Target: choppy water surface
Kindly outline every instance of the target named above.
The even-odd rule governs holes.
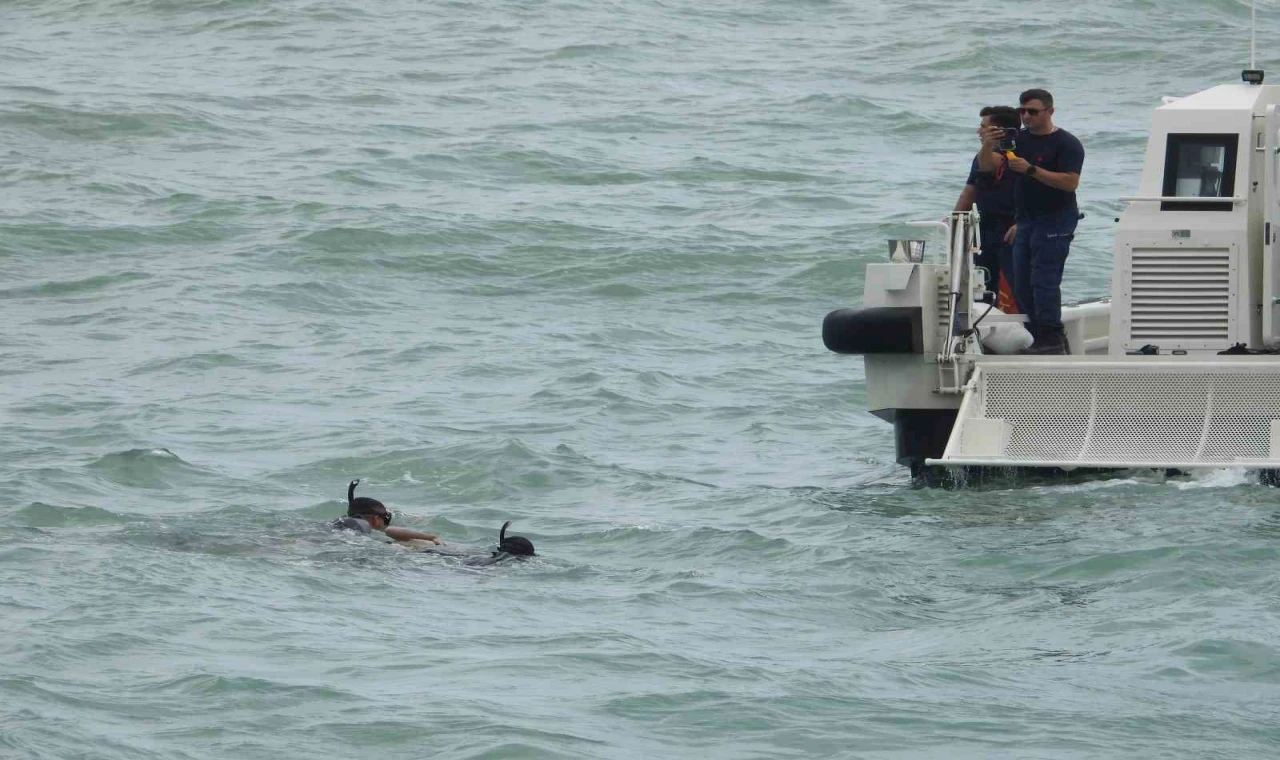
[[[1068,296],[1104,294],[1118,197],[1133,192],[1153,105],[1235,77],[1246,58],[1248,7],[1238,2],[960,4],[932,2],[662,3],[25,0],[0,4],[0,400],[0,755],[39,758],[447,757],[451,758],[1272,757],[1278,740],[1280,497],[1236,472],[995,485],[955,492],[913,489],[893,461],[892,429],[864,412],[861,361],[823,351],[821,316],[860,298],[862,270],[911,219],[943,217],[959,192],[973,147],[977,108],[1041,84],[1059,97],[1058,121],[1085,141],[1084,220],[1068,268]],[[485,548],[506,518],[539,546],[538,559],[483,569],[324,531],[356,476],[406,524]],[[1280,22],[1264,8],[1264,41]]]

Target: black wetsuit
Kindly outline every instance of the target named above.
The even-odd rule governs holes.
[[[489,566],[517,556],[506,552],[492,552],[486,556],[473,556],[463,560],[463,564],[470,566]]]
[[[367,535],[371,533],[372,529],[370,523],[365,520],[356,517],[348,516],[342,516],[328,523],[329,527],[336,530],[350,530]]]
[[[512,554],[463,546],[446,544],[441,546],[427,546],[418,550],[424,553],[429,553],[461,559],[461,564],[469,566],[489,566],[517,556]]]

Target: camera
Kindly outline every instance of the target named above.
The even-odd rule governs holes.
[[[1001,152],[1016,151],[1016,140],[1018,129],[1004,128],[1002,137],[998,147]]]

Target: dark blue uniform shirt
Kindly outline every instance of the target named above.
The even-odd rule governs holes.
[[[1065,130],[1058,129],[1046,135],[1037,136],[1022,128],[1017,135],[1015,154],[1042,170],[1080,174],[1085,156],[1084,148],[1077,138]],[[1077,208],[1076,194],[1052,188],[1033,177],[1015,173],[1015,197],[1016,213],[1019,218],[1040,216],[1069,208]]]
[[[1013,217],[1015,213],[1014,187],[1016,174],[1005,165],[1001,153],[1001,164],[996,172],[981,172],[978,167],[978,158],[974,157],[967,183],[974,186],[974,202],[984,220],[996,217]]]

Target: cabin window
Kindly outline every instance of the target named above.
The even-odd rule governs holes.
[[[1235,165],[1238,140],[1238,134],[1169,134],[1167,140],[1163,193],[1165,197],[1182,197],[1205,200],[1165,201],[1161,203],[1161,210],[1189,210],[1230,211],[1234,204],[1228,200],[1207,200],[1217,198],[1228,199],[1234,196]]]

